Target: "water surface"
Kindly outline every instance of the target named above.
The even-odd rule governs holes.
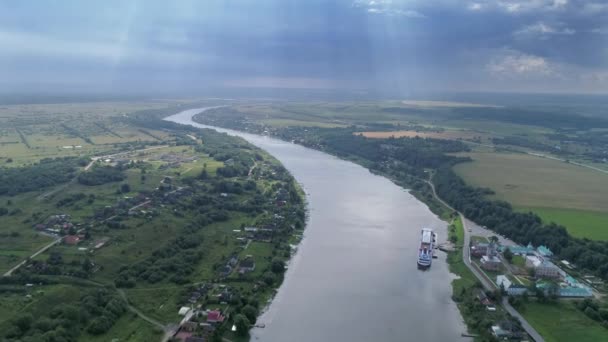
[[[201,108],[181,112],[165,119],[173,122],[214,129],[242,137],[273,155],[290,171],[306,192],[310,213],[303,240],[289,266],[285,279],[272,303],[258,321],[265,324],[265,328],[252,330],[252,340],[284,342],[337,341],[361,342],[376,341],[462,341],[460,334],[466,330],[456,306],[451,299],[450,275],[442,252],[428,271],[419,271],[415,265],[421,227],[431,227],[439,233],[439,241],[446,240],[446,224],[440,220],[422,203],[406,191],[385,178],[371,173],[361,166],[303,146],[266,137],[202,125],[192,121],[192,116],[206,110]]]

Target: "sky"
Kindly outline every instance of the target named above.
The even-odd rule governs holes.
[[[229,89],[252,88],[375,90],[397,94],[421,91],[456,92],[468,91],[586,93],[608,93],[608,0],[299,0],[205,0],[153,1],[112,0],[102,1],[0,0],[0,93],[23,92],[63,92],[194,93],[217,87]]]

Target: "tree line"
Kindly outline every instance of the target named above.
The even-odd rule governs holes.
[[[520,244],[546,245],[561,259],[565,259],[574,263],[579,267],[595,272],[604,279],[608,279],[608,242],[574,238],[567,233],[565,227],[553,223],[547,224],[543,223],[540,217],[530,212],[526,213],[515,212],[509,203],[503,201],[487,199],[487,195],[493,194],[492,190],[469,186],[448,167],[442,167],[437,170],[433,179],[438,195],[445,201],[468,218],[501,234]]]

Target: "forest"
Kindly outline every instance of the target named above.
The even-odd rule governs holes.
[[[25,342],[46,341],[68,342],[80,340],[81,334],[85,331],[92,335],[100,335],[109,330],[114,324],[126,311],[126,303],[116,295],[111,293],[104,289],[88,290],[79,299],[79,304],[60,304],[39,315],[34,316],[29,313],[18,314],[13,318],[11,328],[3,333],[5,337]]]
[[[37,163],[30,165],[15,167],[6,167],[0,168],[0,195],[6,195],[13,196],[22,193],[41,189],[67,182],[74,178],[78,167],[86,165],[86,160],[74,157],[65,157],[63,158],[50,158],[42,159]]]

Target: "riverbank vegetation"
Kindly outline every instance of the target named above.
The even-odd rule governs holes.
[[[398,184],[412,189],[420,199],[432,203],[432,193],[430,187],[424,182],[428,177],[429,171],[435,172],[433,179],[439,197],[474,221],[525,245],[530,242],[536,245],[546,245],[559,257],[573,262],[579,267],[590,271],[608,280],[608,241],[591,241],[574,237],[562,226],[552,223],[544,223],[540,217],[532,213],[517,213],[509,203],[493,199],[494,191],[487,188],[476,188],[465,183],[452,169],[454,165],[463,165],[472,160],[461,152],[470,152],[470,146],[461,141],[414,137],[379,139],[367,138],[353,133],[372,128],[376,129],[392,125],[381,123],[365,123],[357,120],[357,126],[353,125],[346,128],[328,128],[295,126],[285,127],[269,127],[253,121],[247,111],[228,107],[209,111],[195,118],[201,122],[261,134],[268,134],[355,161],[367,167],[371,170],[386,175]]]
[[[535,146],[547,143],[561,124],[579,127],[577,119],[561,118],[550,127],[543,127],[540,121],[526,118],[520,113],[510,120],[504,108],[493,111],[499,118],[480,118],[483,111],[475,110],[470,120],[459,120],[458,116],[467,116],[468,108],[459,107],[458,111],[440,106],[429,111],[426,106],[404,106],[397,104],[392,108],[369,104],[258,105],[226,107],[208,111],[195,118],[201,123],[268,135],[327,152],[358,163],[393,180],[397,184],[410,189],[420,199],[443,218],[449,217],[449,212],[435,201],[432,190],[425,181],[432,177],[439,197],[477,223],[485,226],[521,244],[547,245],[560,259],[566,259],[575,264],[582,273],[590,272],[608,280],[608,242],[582,239],[578,236],[595,237],[588,232],[584,235],[572,234],[563,226],[530,212],[524,212],[504,200],[499,193],[511,190],[506,186],[498,191],[488,188],[489,184],[478,187],[467,184],[452,168],[474,168],[475,164],[470,162],[477,156],[472,152],[489,151],[489,156],[503,150],[533,163],[561,164],[550,172],[565,172],[565,178],[573,177],[573,173],[588,172],[576,166],[542,159],[521,153]],[[451,271],[461,277],[454,281],[454,297],[471,331],[479,333],[481,339],[490,339],[486,308],[479,305],[479,285],[462,262],[461,254],[451,253],[448,257]],[[566,144],[561,138],[558,156],[586,162],[596,162],[589,153],[580,153],[582,145]],[[483,177],[503,182],[522,173],[512,171],[505,177],[498,177],[502,170],[484,173]],[[400,132],[400,138],[361,137],[360,132],[390,132]],[[524,146],[516,139],[504,139],[494,144],[493,139],[525,133],[529,139]],[[271,119],[292,120],[297,117],[300,122],[290,126],[272,124]],[[581,194],[570,180],[555,189],[570,186],[569,195]],[[573,136],[590,129],[584,122],[577,131],[570,129],[568,135]],[[459,128],[458,137],[442,132]],[[498,320],[508,317],[502,310],[498,310]],[[594,146],[590,149],[599,154],[602,146]],[[603,177],[597,170],[592,179]],[[454,232],[449,238],[458,241],[458,237]],[[532,208],[541,207],[541,198]],[[529,185],[534,189],[545,183]],[[542,182],[552,181],[548,175]],[[500,294],[484,294],[498,298]],[[527,183],[522,183],[519,188],[525,189]],[[605,119],[593,121],[605,124]],[[594,205],[604,204],[596,199]],[[570,231],[577,229],[569,226]]]

